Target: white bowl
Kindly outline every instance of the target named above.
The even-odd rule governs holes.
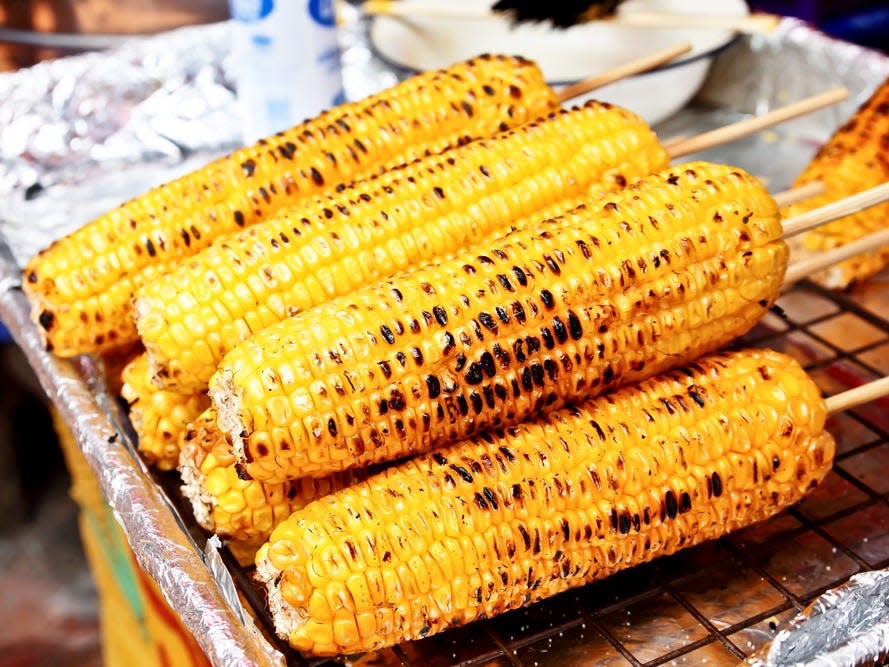
[[[417,16],[409,18],[381,16],[372,19],[369,35],[372,47],[381,58],[394,68],[409,72],[441,68],[484,52],[522,55],[537,62],[551,86],[558,87],[604,71],[638,57],[686,40],[692,44],[693,50],[685,56],[652,72],[625,79],[598,90],[590,96],[631,109],[653,124],[670,116],[687,103],[702,84],[714,55],[734,38],[733,32],[716,29],[636,28],[601,22],[590,22],[562,30],[541,23],[512,26],[507,20],[496,17],[474,19]],[[620,12],[644,11],[745,16],[749,10],[743,0],[629,0],[620,6]],[[493,4],[490,0],[450,0],[449,6],[470,8]],[[399,0],[404,4],[442,4],[442,0]],[[571,103],[581,103],[585,98],[579,98]]]

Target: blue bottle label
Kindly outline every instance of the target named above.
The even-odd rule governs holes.
[[[233,18],[240,21],[249,23],[258,21],[271,14],[274,8],[274,0],[230,0],[230,7]]]
[[[332,0],[308,0],[308,12],[314,21],[320,25],[327,27],[333,27],[336,21],[334,8]]]

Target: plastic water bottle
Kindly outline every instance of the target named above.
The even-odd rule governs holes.
[[[333,0],[230,0],[231,13],[234,19],[236,70],[238,93],[244,116],[244,142],[249,143],[293,125],[341,102],[343,94]]]

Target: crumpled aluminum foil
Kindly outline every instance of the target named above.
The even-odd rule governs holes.
[[[788,667],[800,665],[815,667],[831,667],[845,665],[882,664],[889,656],[889,570],[856,574],[846,584],[826,592],[790,622],[787,628],[781,630],[770,645],[750,656],[744,664],[750,667]]]
[[[21,289],[19,267],[38,249],[126,198],[188,170],[239,144],[241,126],[228,50],[230,25],[221,24],[179,30],[149,39],[135,40],[112,52],[82,55],[0,76],[0,193],[6,205],[0,215],[0,316],[26,354],[47,393],[76,435],[142,567],[158,582],[163,593],[215,665],[281,665],[285,660],[244,617],[235,587],[211,539],[203,552],[135,453],[126,426],[89,359],[76,363],[45,353]],[[720,148],[720,158],[756,169],[776,188],[785,186],[837,124],[889,74],[889,58],[826,37],[796,21],[785,20],[773,36],[742,39],[719,57],[695,106],[656,128],[661,136],[695,132],[841,84],[851,89],[850,101],[795,123],[792,133],[778,133],[764,154],[761,137]],[[749,664],[763,667],[792,664],[855,665],[889,651],[886,602],[889,597],[889,571],[858,574],[850,583],[824,595]],[[343,77],[348,97],[362,96],[394,82],[399,75],[386,69],[369,48],[361,21],[352,16],[343,33]]]

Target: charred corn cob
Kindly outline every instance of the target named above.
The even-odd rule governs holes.
[[[215,412],[210,408],[189,425],[183,436],[179,467],[183,482],[182,491],[191,502],[196,520],[201,526],[227,540],[229,548],[242,564],[251,563],[258,547],[267,540],[273,528],[295,511],[302,508],[311,501],[363,478],[363,473],[338,473],[322,479],[308,478],[276,484],[265,484],[252,480],[238,467],[224,436],[216,426]]]
[[[420,638],[455,625],[498,614],[762,520],[797,501],[826,475],[832,463],[835,442],[824,430],[826,411],[818,389],[793,359],[765,349],[704,358],[683,370],[673,371],[609,395],[491,434],[486,434],[419,457],[306,506],[280,525],[257,554],[257,574],[266,586],[277,632],[299,650],[324,655],[355,653]]]
[[[159,389],[152,384],[144,352],[131,361],[124,369],[121,376],[122,380],[121,395],[128,404],[130,420],[138,437],[138,449],[147,462],[163,470],[174,469],[178,461],[180,440],[190,422],[208,408],[210,401],[206,393],[180,394]]]
[[[534,413],[649,376],[714,349],[748,330],[776,299],[788,258],[776,205],[759,182],[739,169],[693,162],[643,178],[636,185],[491,244],[330,301],[257,333],[227,354],[209,385],[220,427],[229,434],[239,458],[252,478],[274,481],[329,472],[424,451],[486,429],[515,423]]]
[[[203,390],[224,354],[252,333],[331,298],[476,243],[492,234],[502,234],[510,223],[518,226],[539,220],[541,209],[574,200],[596,185],[610,192],[668,165],[669,156],[645,122],[629,111],[592,101],[583,107],[559,112],[506,133],[428,157],[287,212],[206,249],[167,276],[147,284],[137,294],[135,311],[139,333],[148,351],[156,383],[180,391]]]
[[[278,210],[334,186],[457,143],[529,121],[556,108],[555,96],[534,64],[524,59],[501,56],[482,56],[444,70],[418,75],[390,89],[358,102],[346,104],[214,162],[208,166],[125,203],[41,252],[24,269],[24,285],[32,301],[34,318],[46,336],[47,345],[63,356],[102,351],[136,339],[136,331],[130,315],[130,300],[136,288],[164,274],[184,258],[207,246],[214,238],[261,220]]]
[[[889,78],[847,123],[843,125],[821,149],[795,181],[795,186],[820,180],[825,186],[824,194],[789,207],[787,216],[795,215],[889,181]],[[793,253],[801,257],[840,246],[889,226],[889,204],[882,204],[819,227],[803,235],[793,246]],[[889,262],[889,245],[877,251],[857,256],[817,274],[811,278],[829,289],[843,289],[876,273]]]

